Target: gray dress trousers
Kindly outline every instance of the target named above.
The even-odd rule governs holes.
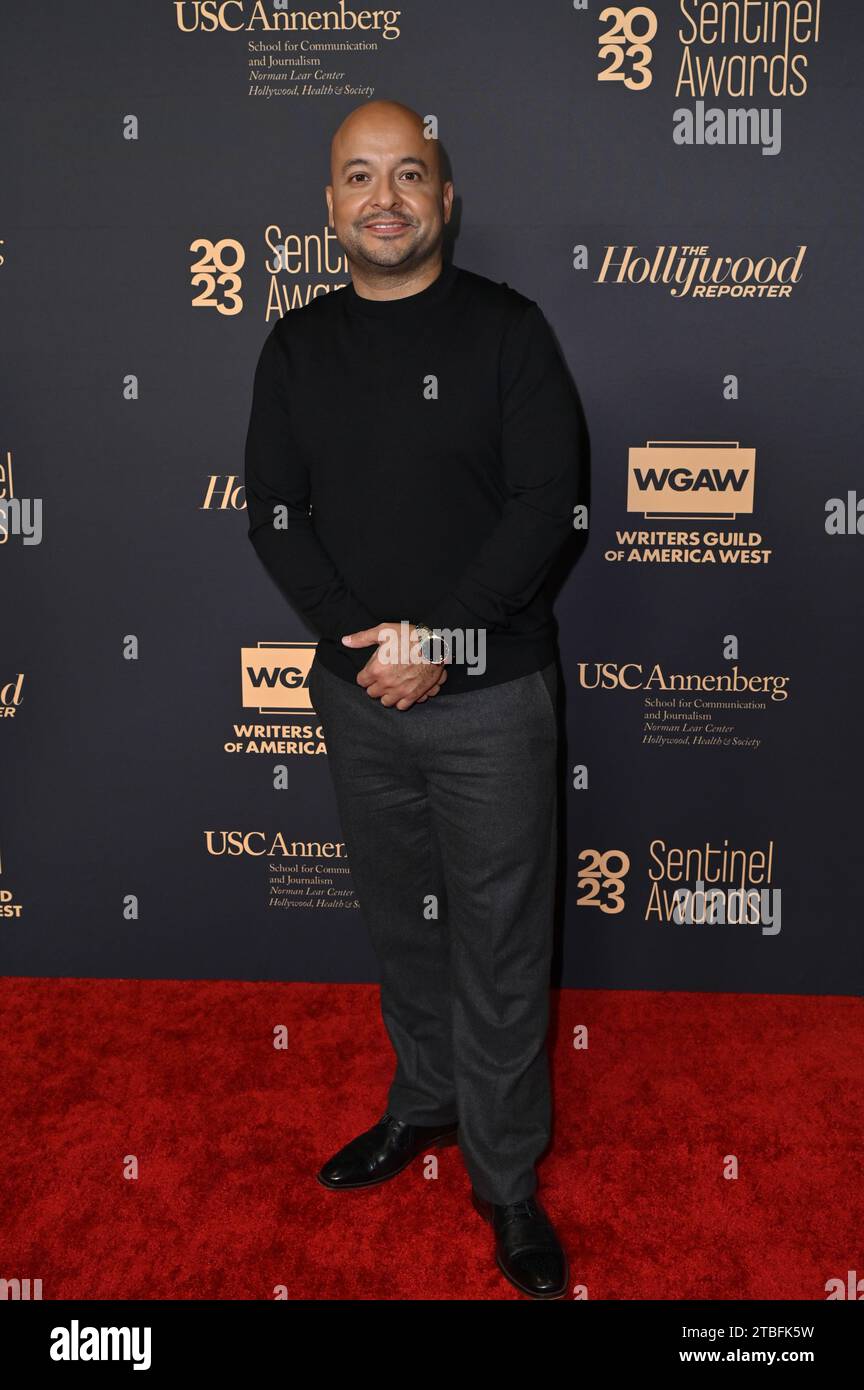
[[[395,1053],[396,1068],[385,1107],[398,1119],[425,1127],[458,1119],[460,1151],[477,1195],[497,1204],[519,1201],[536,1192],[535,1163],[550,1140],[551,1110],[547,1036],[557,838],[557,665],[484,689],[440,695],[402,711],[384,706],[358,685],[331,674],[316,657],[309,676],[310,697],[322,727],[353,885],[379,964],[381,1014]]]

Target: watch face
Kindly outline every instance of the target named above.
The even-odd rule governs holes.
[[[448,654],[444,640],[433,635],[422,640],[420,644],[420,649],[424,660],[436,664],[442,664]]]

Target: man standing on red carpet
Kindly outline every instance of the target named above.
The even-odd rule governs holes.
[[[322,725],[355,891],[380,964],[382,1014],[397,1060],[382,1118],[325,1162],[317,1177],[331,1191],[369,1187],[386,1181],[431,1147],[458,1141],[472,1184],[473,1206],[494,1227],[498,1267],[524,1294],[558,1298],[567,1290],[568,1260],[538,1197],[535,1164],[550,1139],[551,1106],[546,1048],[556,852],[557,648],[550,587],[551,564],[572,530],[587,439],[578,398],[539,305],[509,287],[443,262],[443,239],[453,206],[453,183],[443,177],[440,148],[416,113],[396,103],[373,100],[349,114],[333,137],[327,212],[351,267],[352,283],[283,316],[265,341],[257,367],[245,457],[250,539],[270,575],[319,637],[307,688]]]

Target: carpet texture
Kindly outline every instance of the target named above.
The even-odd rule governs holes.
[[[313,1177],[321,1162],[382,1114],[393,1062],[373,986],[231,982],[7,979],[0,984],[0,1278],[42,1279],[43,1299],[273,1299],[281,1286],[290,1298],[382,1300],[520,1299],[494,1266],[491,1230],[470,1207],[468,1178],[456,1147],[437,1154],[438,1176],[425,1178],[423,1156],[393,1180],[367,1192],[327,1192]],[[592,991],[553,992],[552,1050],[555,1123],[554,1144],[540,1166],[540,1196],[569,1251],[572,1287],[584,1286],[590,1299],[825,1299],[826,1280],[864,1272],[864,1005],[857,998]],[[572,1046],[579,1025],[587,1027],[588,1048]],[[724,1178],[730,1155],[738,1161],[738,1178]],[[273,1046],[283,1028],[288,1046]]]

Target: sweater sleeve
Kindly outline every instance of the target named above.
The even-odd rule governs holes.
[[[546,319],[533,300],[520,317],[507,327],[502,344],[499,370],[502,408],[501,449],[503,476],[507,493],[501,517],[451,589],[415,618],[437,629],[483,628],[490,632],[507,631],[511,617],[530,603],[550,571],[555,556],[571,532],[587,444],[582,408]]]
[[[319,636],[336,639],[345,634],[377,625],[378,620],[347,586],[316,534],[310,510],[310,481],[308,469],[293,438],[285,378],[287,359],[276,337],[276,325],[264,342],[255,371],[251,410],[245,446],[245,485],[248,519],[248,536],[263,565],[286,598]]]

